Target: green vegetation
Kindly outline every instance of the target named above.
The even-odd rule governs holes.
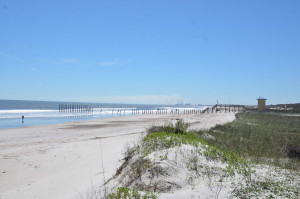
[[[246,171],[245,169],[241,169],[246,167],[246,162],[236,154],[230,151],[220,149],[216,146],[209,146],[205,140],[201,139],[198,135],[193,132],[186,131],[189,124],[183,122],[182,120],[178,120],[176,124],[171,124],[166,126],[154,127],[151,128],[149,133],[144,137],[139,145],[137,145],[136,150],[144,157],[151,153],[156,151],[161,150],[182,146],[182,144],[190,145],[203,148],[205,150],[199,150],[199,155],[203,155],[209,159],[212,160],[225,162],[229,164],[230,172],[235,172],[231,169],[238,169],[240,173],[241,170]],[[160,130],[160,132],[153,131],[153,129]]]
[[[206,144],[206,142],[193,133],[189,132],[185,132],[184,134],[179,134],[168,132],[154,132],[150,134],[149,134],[143,138],[142,143],[137,146],[137,150],[145,156],[155,151],[160,150],[171,148],[178,146],[180,146],[183,144],[187,144],[195,146],[199,145],[199,143]]]
[[[154,126],[149,129],[147,135],[142,139],[141,143],[137,145],[136,149],[142,156],[146,156],[151,153],[155,151],[172,148],[177,146],[181,146],[183,144],[189,144],[191,145],[196,146],[200,143],[205,144],[207,143],[202,139],[201,139],[195,134],[191,132],[186,131],[189,125],[181,120],[178,120],[176,124],[174,124],[170,123],[169,125],[161,126]]]
[[[127,171],[123,172],[120,183],[122,183],[125,187],[129,186],[145,191],[163,191],[165,190],[160,190],[157,184],[137,185],[132,186],[136,180],[141,179],[142,174],[147,171],[164,172],[161,168],[157,167],[157,165],[149,160],[146,156],[154,152],[165,150],[184,145],[190,145],[195,147],[195,151],[183,154],[187,152],[181,152],[184,156],[187,167],[199,174],[199,171],[204,168],[199,161],[198,157],[203,156],[208,160],[213,161],[219,161],[227,163],[228,165],[222,172],[227,176],[236,174],[236,172],[248,175],[249,170],[245,161],[236,154],[230,151],[221,150],[215,146],[210,146],[195,133],[186,131],[188,125],[180,120],[176,124],[172,124],[165,126],[152,127],[144,138],[133,148],[129,148],[125,154],[126,155],[124,164],[118,169],[117,174],[120,174],[125,167],[128,167]],[[160,156],[161,160],[168,160],[168,150],[165,154]],[[157,132],[153,130],[162,130],[162,132]],[[134,154],[135,154],[135,158],[133,159]]]
[[[208,131],[199,131],[200,138],[203,134],[208,134],[214,137],[214,139],[205,139],[210,145],[214,145],[223,150],[233,152],[244,158],[249,158],[256,163],[267,163],[282,167],[282,168],[295,169],[295,170],[300,169],[300,161],[296,159],[288,159],[286,154],[285,147],[288,144],[296,146],[299,146],[300,142],[300,117],[283,116],[266,114],[248,113],[238,113],[236,121],[223,125],[218,125]]]
[[[116,192],[109,194],[108,198],[111,199],[155,199],[158,197],[153,193],[147,193],[143,195],[138,192],[137,190],[133,190],[125,187],[119,187]]]
[[[260,180],[254,180],[245,185],[239,184],[233,192],[233,196],[237,197],[238,198],[281,198],[298,199],[300,194],[299,187],[295,186],[290,186],[285,182],[275,182],[272,180],[258,181]]]
[[[167,124],[169,125],[161,126],[154,126],[149,129],[148,130],[148,134],[150,134],[156,132],[163,132],[175,134],[179,134],[184,135],[182,134],[187,134],[187,129],[189,126],[189,124],[184,122],[183,120],[178,120],[175,124],[171,123]]]

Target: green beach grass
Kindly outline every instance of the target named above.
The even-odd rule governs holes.
[[[270,114],[248,113],[238,113],[236,116],[236,120],[230,123],[223,125],[219,125],[207,131],[198,131],[197,134],[202,137],[211,145],[217,146],[221,149],[234,152],[240,156],[251,160],[256,163],[266,163],[288,169],[299,170],[300,168],[300,160],[296,158],[288,158],[285,149],[287,145],[300,146],[300,117],[285,116]],[[202,136],[208,134],[211,136]]]

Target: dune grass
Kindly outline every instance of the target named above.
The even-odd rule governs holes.
[[[158,197],[153,193],[152,192],[150,193],[140,194],[137,190],[126,188],[128,187],[118,187],[117,191],[108,195],[108,199],[155,199]]]
[[[207,131],[201,131],[197,132],[200,137],[207,138],[206,140],[210,145],[214,145],[223,150],[234,152],[240,156],[251,160],[256,163],[266,163],[288,169],[299,170],[300,168],[300,160],[296,158],[288,158],[287,151],[285,150],[287,145],[292,146],[300,146],[300,117],[285,116],[253,113],[240,113],[236,115],[236,120],[230,123],[223,125],[219,125]],[[208,134],[211,136],[202,136]]]

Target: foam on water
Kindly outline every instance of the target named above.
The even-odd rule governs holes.
[[[70,112],[64,111],[60,112],[58,109],[58,105],[62,102],[48,102],[28,101],[6,100],[0,100],[0,129],[9,128],[15,128],[25,126],[38,125],[51,124],[55,124],[67,122],[78,121],[111,117],[124,116],[128,115],[137,114],[137,109],[139,114],[146,113],[155,114],[162,110],[164,114],[178,113],[182,113],[186,110],[202,110],[206,108],[206,106],[178,106],[146,105],[139,105],[117,104],[101,104],[91,103],[87,105],[90,107],[94,107],[92,111],[77,111]],[[26,117],[22,120],[22,116]],[[68,104],[67,102],[64,104]]]
[[[57,110],[0,110],[0,118],[21,118],[23,114],[26,118],[34,117],[38,118],[39,116],[40,118],[47,117],[58,117],[79,116],[92,115],[96,116],[105,115],[105,116],[112,115],[125,115],[132,114],[133,110],[138,110],[135,108],[95,108],[94,107],[93,112],[60,112]],[[165,110],[167,114],[177,110],[180,114],[181,113],[185,110],[202,110],[207,107],[184,108],[180,107],[162,107],[158,109],[142,109],[145,110],[151,110],[155,112],[155,111],[160,110]]]
[[[126,115],[132,112],[132,109],[114,109],[108,108],[102,109],[98,108],[93,110],[93,112],[60,112],[57,110],[0,110],[0,118],[22,118],[20,117],[24,116],[27,118],[35,117],[36,118],[40,118],[53,117],[51,118],[59,117],[80,116],[94,115],[95,116],[105,115],[122,114],[126,114]]]

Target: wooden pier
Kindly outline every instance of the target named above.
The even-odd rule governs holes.
[[[85,105],[71,104],[59,104],[59,112],[93,112],[93,108],[88,106],[89,105]]]

